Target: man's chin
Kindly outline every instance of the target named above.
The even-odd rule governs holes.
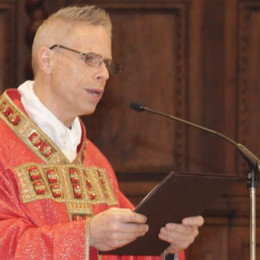
[[[89,108],[79,116],[84,116],[93,115],[91,114],[95,113],[96,109],[96,106],[92,106],[94,107]]]

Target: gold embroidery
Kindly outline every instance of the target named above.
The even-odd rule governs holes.
[[[15,126],[19,124],[20,120],[20,117],[14,110],[11,106],[6,103],[8,102],[3,102],[0,107],[0,110],[1,112],[4,116],[11,124]]]
[[[19,179],[21,190],[22,201],[26,203],[42,199],[54,199],[55,201],[65,203],[67,208],[70,220],[84,219],[87,216],[92,216],[92,205],[98,204],[117,205],[117,202],[113,191],[107,176],[105,169],[94,167],[90,167],[86,168],[82,165],[74,164],[60,165],[56,164],[52,165],[44,165],[32,163],[15,168],[15,171]]]
[[[68,159],[67,159],[56,145],[46,134],[25,115],[12,101],[9,97],[5,91],[0,100],[0,116],[3,120],[23,142],[42,160],[47,163],[69,163]],[[77,157],[74,163],[82,163],[84,159],[84,150],[86,143],[84,143],[81,148],[80,152]]]
[[[48,159],[55,151],[47,141],[42,137],[40,133],[38,133],[34,130],[29,134],[28,138],[29,142],[36,148],[37,148],[40,153],[46,158]]]
[[[90,245],[89,241],[90,227],[90,222],[91,218],[87,218],[86,222],[85,226],[86,224],[86,233],[85,231],[86,236],[85,247],[86,253],[85,253],[86,255],[85,260],[89,260],[89,255]]]
[[[65,203],[68,212],[69,220],[75,220],[84,219],[92,215],[92,205],[98,204],[117,205],[113,190],[107,177],[105,169],[94,167],[85,168],[82,163],[86,157],[86,149],[87,141],[83,143],[76,159],[72,165],[52,140],[36,125],[13,103],[6,92],[0,97],[0,117],[6,124],[30,150],[34,152],[45,164],[30,163],[15,168],[15,171],[18,176],[22,200],[25,203],[43,199],[52,199],[58,202]],[[85,131],[83,128],[83,133],[85,136]]]

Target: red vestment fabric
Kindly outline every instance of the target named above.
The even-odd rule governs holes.
[[[78,156],[74,162],[70,163],[48,137],[29,120],[20,101],[20,96],[17,90],[11,89],[2,95],[0,102],[0,237],[0,259],[38,259],[56,259],[86,259],[89,253],[89,259],[98,259],[99,255],[95,248],[89,248],[86,231],[86,219],[111,207],[133,208],[133,206],[119,189],[114,171],[107,160],[91,141],[85,139],[85,130],[82,123],[84,136],[80,146]],[[161,257],[101,256],[105,260],[123,259],[127,260],[134,259],[146,260],[151,259],[161,259]],[[184,259],[184,255],[181,251],[179,259]],[[94,174],[96,178],[92,179],[90,174]]]

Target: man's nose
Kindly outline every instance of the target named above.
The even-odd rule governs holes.
[[[96,77],[100,80],[108,81],[106,80],[108,80],[110,75],[109,76],[109,72],[104,62],[102,62],[102,63],[98,69],[98,74],[97,72]]]

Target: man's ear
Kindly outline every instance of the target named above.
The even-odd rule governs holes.
[[[51,73],[51,67],[52,59],[51,50],[49,48],[45,47],[40,47],[38,51],[38,65],[41,70],[48,74]]]

